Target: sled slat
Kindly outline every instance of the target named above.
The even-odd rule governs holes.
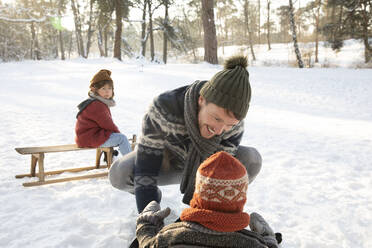
[[[97,169],[96,166],[88,166],[86,167],[72,168],[59,170],[51,171],[44,172],[44,175],[54,175],[61,174],[66,172],[70,172],[74,173],[79,172],[92,170]],[[32,175],[29,173],[25,174],[22,174],[16,175],[16,178],[20,178],[37,176],[38,178],[38,173],[35,173],[35,175]],[[99,169],[107,168],[107,165],[103,165],[99,167],[101,168]]]
[[[101,173],[86,175],[73,177],[54,179],[42,181],[38,181],[34,182],[23,183],[23,186],[27,187],[44,185],[49,184],[57,183],[62,182],[87,179],[93,178],[106,177],[108,174],[108,172],[103,172],[105,173]]]

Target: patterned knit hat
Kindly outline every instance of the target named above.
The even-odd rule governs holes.
[[[225,63],[224,69],[213,76],[201,89],[200,94],[202,96],[209,102],[211,102],[234,113],[236,119],[241,120],[245,118],[248,110],[251,97],[251,89],[249,79],[249,74],[246,68],[247,66],[247,58],[243,56],[237,56],[229,58]]]
[[[100,82],[103,81],[110,81],[113,85],[113,81],[110,76],[112,72],[106,69],[102,69],[94,75],[90,82],[90,87],[94,87],[95,84]]]
[[[190,208],[184,209],[181,215],[181,220],[186,221],[191,221],[196,222],[210,229],[218,231],[230,232],[240,230],[246,227],[249,223],[249,214],[242,212],[246,200],[246,196],[248,185],[248,178],[246,168],[237,159],[225,152],[221,151],[211,156],[202,163],[198,169],[196,177],[195,190],[192,200],[190,202]]]

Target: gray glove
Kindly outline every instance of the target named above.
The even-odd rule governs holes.
[[[160,210],[160,204],[155,201],[151,201],[145,208],[142,212],[137,219],[137,224],[140,222],[146,222],[150,223],[154,225],[160,230],[164,225],[164,219],[169,215],[171,211],[169,207],[166,208],[162,210]]]
[[[276,248],[278,247],[278,243],[276,239],[275,235],[273,231],[269,225],[262,216],[257,213],[254,212],[250,214],[250,221],[249,225],[251,230],[261,235],[264,239],[267,244],[270,248]]]

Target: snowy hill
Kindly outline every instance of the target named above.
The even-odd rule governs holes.
[[[262,214],[270,223],[275,231],[282,233],[284,240],[281,247],[292,248],[340,248],[363,248],[372,247],[370,231],[372,227],[372,104],[371,69],[358,70],[341,68],[325,69],[306,69],[271,67],[249,67],[250,77],[253,92],[251,106],[246,119],[246,130],[242,144],[258,148],[263,158],[263,168],[248,190],[247,212],[255,211]],[[112,109],[113,119],[122,132],[130,136],[135,133],[140,134],[142,117],[153,97],[166,90],[189,84],[198,79],[208,79],[222,67],[205,64],[171,64],[165,65],[141,64],[134,61],[119,62],[111,59],[77,59],[69,61],[27,61],[19,63],[0,63],[1,96],[0,177],[0,247],[127,247],[134,236],[137,213],[133,195],[113,189],[106,178],[79,181],[29,188],[22,187],[22,183],[36,180],[31,178],[15,179],[14,175],[29,172],[30,157],[16,154],[14,148],[24,146],[55,145],[73,143],[76,105],[87,96],[89,81],[94,73],[101,68],[112,69],[117,106]],[[45,161],[46,170],[94,165],[95,151],[76,152],[47,154]],[[162,207],[169,206],[173,210],[166,223],[174,221],[185,206],[181,202],[178,185],[162,187],[163,194]]]

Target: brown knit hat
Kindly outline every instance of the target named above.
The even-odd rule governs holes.
[[[90,82],[90,87],[94,87],[95,85],[96,84],[102,81],[108,81],[112,83],[113,85],[113,81],[110,76],[111,75],[111,71],[106,69],[102,69],[94,75]]]
[[[248,110],[251,97],[251,88],[249,80],[249,74],[246,68],[248,63],[246,57],[242,56],[234,56],[225,61],[224,70],[223,70],[215,74],[201,89],[200,94],[202,96],[209,102],[211,102],[234,113],[235,119],[241,120],[245,118]]]
[[[186,221],[191,221],[196,222],[212,230],[230,232],[240,230],[246,227],[249,223],[249,214],[242,212],[246,201],[246,196],[248,185],[248,178],[246,168],[242,165],[240,161],[227,153],[222,151],[212,155],[199,166],[196,177],[195,190],[192,200],[190,202],[190,208],[184,209],[181,215],[181,220]]]

